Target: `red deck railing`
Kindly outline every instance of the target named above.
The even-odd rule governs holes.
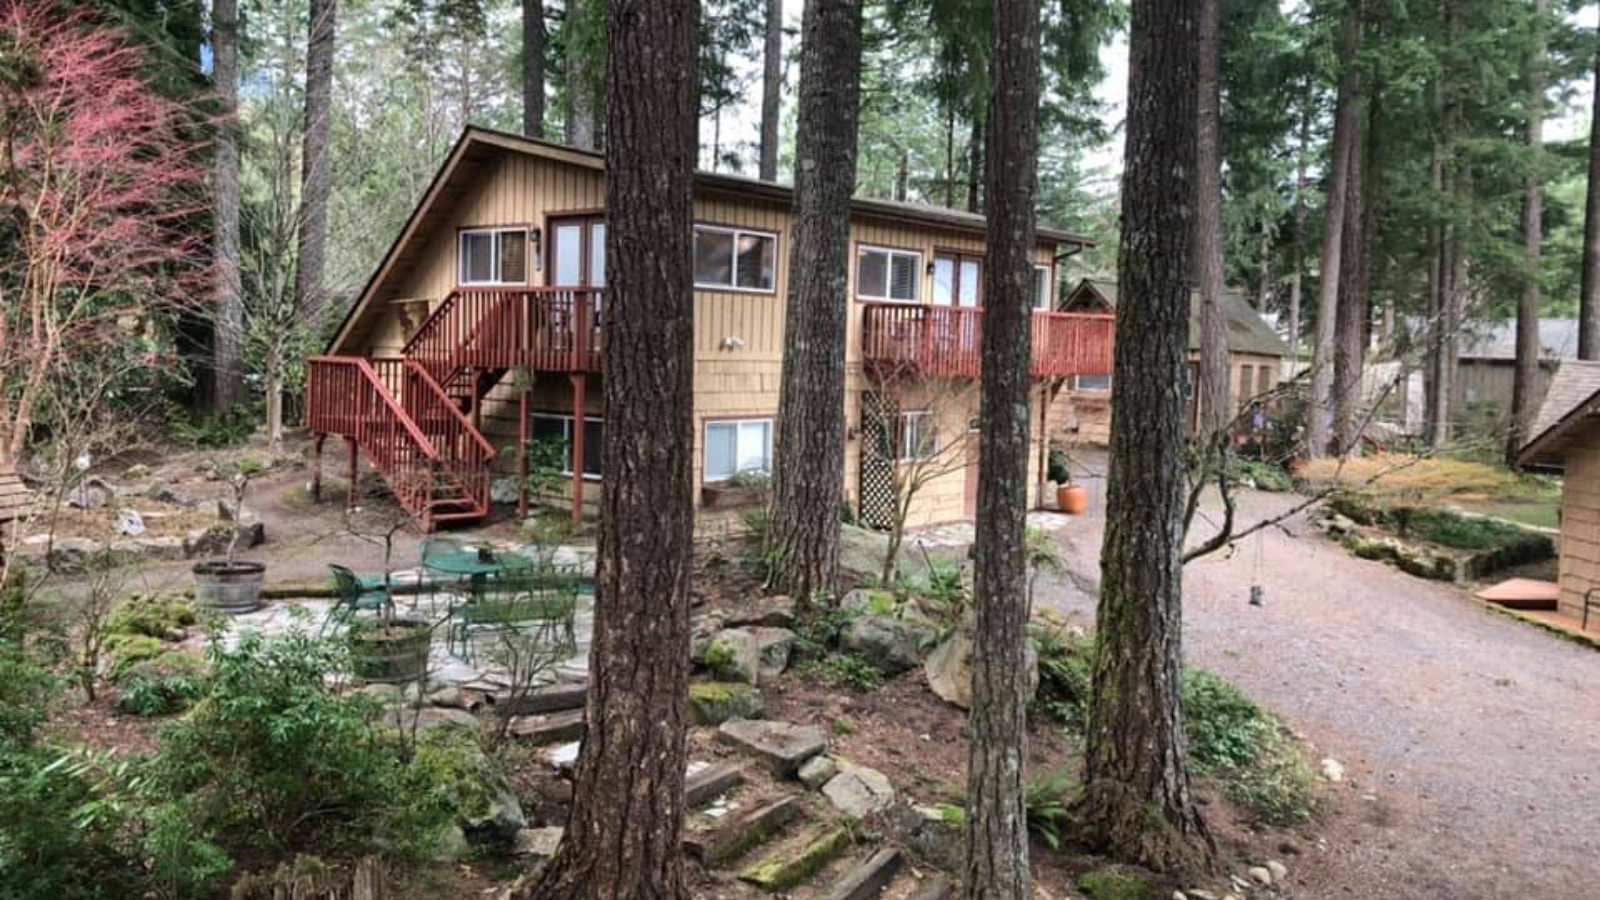
[[[976,308],[890,303],[866,303],[863,312],[862,356],[865,367],[879,375],[896,374],[918,377],[976,378],[981,370],[983,309]],[[1041,379],[1083,374],[1110,374],[1114,344],[1114,321],[1111,315],[1050,312],[1033,313],[1031,375]]]
[[[502,369],[525,366],[541,371],[572,372],[600,372],[603,352],[601,329],[602,290],[587,288],[473,288],[454,291],[431,313],[402,351],[404,356],[421,364],[439,384],[447,386],[463,368]]]

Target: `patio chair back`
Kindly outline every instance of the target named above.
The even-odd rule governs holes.
[[[456,553],[462,550],[462,544],[454,539],[442,537],[427,537],[421,545],[421,561],[425,567],[430,560],[443,556]]]
[[[455,609],[452,643],[462,657],[472,659],[471,633],[481,631],[516,632],[529,636],[542,645],[571,649],[576,647],[575,618],[579,585],[578,572],[546,565],[506,570],[486,578],[473,600]]]
[[[359,578],[350,568],[336,564],[328,564],[340,601],[353,606],[362,591]]]

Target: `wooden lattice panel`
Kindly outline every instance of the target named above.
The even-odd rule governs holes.
[[[897,419],[897,411],[892,401],[881,394],[863,393],[860,453],[860,472],[859,485],[860,501],[859,518],[863,526],[885,530],[892,526],[895,506],[895,490],[893,480],[892,428]]]

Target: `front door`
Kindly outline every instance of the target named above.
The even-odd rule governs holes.
[[[593,216],[556,218],[551,221],[546,278],[547,285],[554,287],[605,287],[605,223],[603,217]]]
[[[933,274],[933,304],[946,305],[974,308],[981,306],[982,282],[982,258],[978,256],[940,252],[935,254]]]

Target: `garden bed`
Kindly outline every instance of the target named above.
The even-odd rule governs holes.
[[[1457,582],[1475,581],[1501,571],[1553,558],[1556,544],[1549,535],[1504,520],[1447,509],[1401,505],[1383,505],[1369,496],[1353,493],[1339,493],[1330,498],[1326,528],[1358,557],[1388,562],[1413,575],[1434,580]]]

